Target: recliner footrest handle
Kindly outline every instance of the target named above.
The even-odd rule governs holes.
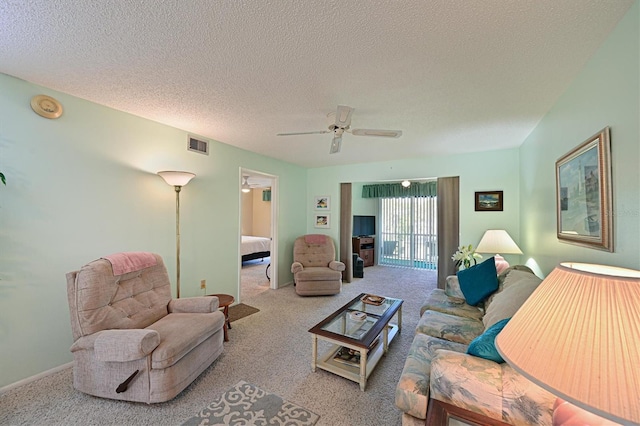
[[[139,371],[140,370],[136,370],[135,372],[131,374],[128,378],[117,387],[116,392],[117,393],[122,393],[126,391],[130,383],[138,373]]]

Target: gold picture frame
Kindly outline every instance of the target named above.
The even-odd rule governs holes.
[[[557,237],[560,241],[610,252],[614,252],[613,239],[613,217],[610,130],[608,126],[597,133],[556,161],[556,196],[557,218]]]

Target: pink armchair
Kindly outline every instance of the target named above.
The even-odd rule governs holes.
[[[336,253],[333,240],[329,236],[318,234],[310,234],[296,238],[294,244],[293,263],[290,270],[294,275],[294,283],[297,294],[302,296],[319,295],[331,295],[340,293],[342,284],[342,273],[345,269],[345,264],[335,260]]]
[[[74,343],[70,349],[73,354],[73,385],[79,391],[99,397],[149,403],[163,402],[174,398],[207,368],[223,352],[223,334],[224,316],[218,309],[218,297],[200,297],[172,299],[169,279],[162,259],[159,255],[148,253],[120,253],[107,258],[98,259],[67,275],[67,290]],[[123,264],[116,265],[113,257],[124,260],[124,270],[119,269]],[[135,262],[142,258],[143,262]]]

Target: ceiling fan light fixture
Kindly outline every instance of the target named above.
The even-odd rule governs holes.
[[[241,187],[241,191],[244,193],[249,193],[250,191],[250,186],[248,183],[248,178],[247,176],[243,176],[243,181]]]
[[[351,129],[351,120],[354,109],[348,106],[338,104],[337,111],[327,113],[327,120],[328,130],[320,131],[297,132],[289,133],[278,133],[277,136],[287,136],[306,135],[330,133],[335,133],[331,145],[330,152],[332,155],[341,151],[342,136],[344,132],[359,136],[369,136],[393,138],[398,138],[402,135],[402,131],[398,130],[370,129]]]

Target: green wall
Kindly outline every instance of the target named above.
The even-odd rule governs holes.
[[[521,230],[521,247],[527,256],[527,262],[545,274],[551,271],[561,261],[594,262],[640,269],[640,95],[640,65],[639,21],[640,7],[637,1],[613,32],[522,145],[520,158]],[[615,252],[611,253],[559,242],[556,236],[555,161],[606,126],[611,126],[614,241]]]
[[[308,189],[309,194],[307,231],[329,234],[337,243],[339,239],[339,214],[340,182],[353,182],[353,203],[352,210],[355,214],[367,212],[371,214],[371,201],[361,199],[362,183],[408,179],[418,179],[453,176],[460,176],[460,243],[477,245],[485,230],[498,228],[507,230],[517,243],[519,241],[519,149],[504,150],[449,156],[430,157],[408,160],[319,168],[309,170]],[[475,192],[499,190],[504,191],[504,210],[500,212],[475,212]],[[332,199],[331,208],[332,224],[330,229],[314,229],[313,195],[330,195]],[[520,256],[504,256],[509,262],[516,262],[520,261]],[[375,203],[373,213],[378,209]]]
[[[207,279],[207,292],[239,295],[240,166],[279,176],[279,283],[290,282],[291,247],[294,237],[305,232],[306,220],[299,212],[305,209],[306,169],[212,141],[209,156],[186,151],[187,132],[105,107],[4,75],[0,76],[0,168],[7,178],[7,186],[0,186],[0,373],[0,387],[71,361],[70,347],[72,343],[68,310],[65,274],[101,256],[120,251],[151,251],[162,255],[175,284],[175,191],[155,174],[160,170],[188,170],[198,175],[181,192],[181,297],[201,295],[200,280]],[[64,113],[58,120],[48,120],[37,115],[30,109],[30,99],[37,94],[49,94],[63,103]]]
[[[0,188],[0,366],[0,387],[70,362],[71,335],[67,307],[65,273],[110,252],[140,250],[155,251],[164,257],[171,277],[175,276],[174,193],[154,172],[165,169],[185,169],[199,175],[181,192],[182,295],[200,295],[199,280],[207,279],[209,292],[238,293],[238,238],[240,223],[239,167],[243,167],[278,176],[279,284],[291,282],[290,265],[294,238],[305,233],[325,233],[339,239],[339,183],[354,182],[354,212],[368,212],[370,201],[357,200],[363,182],[460,176],[460,243],[477,245],[485,229],[506,228],[524,252],[524,256],[506,256],[511,263],[525,261],[545,276],[560,260],[585,261],[640,268],[640,206],[639,9],[637,1],[625,18],[519,149],[322,168],[308,170],[213,141],[209,157],[185,151],[186,132],[46,89],[0,74],[0,170],[7,175],[8,185]],[[559,243],[556,237],[554,164],[557,159],[605,126],[611,126],[613,163],[615,254]],[[47,120],[34,114],[28,104],[32,96],[44,93],[55,97],[64,104],[65,114],[59,120]],[[474,212],[474,191],[504,190],[504,212]],[[316,229],[313,225],[315,195],[331,195],[331,229]]]

